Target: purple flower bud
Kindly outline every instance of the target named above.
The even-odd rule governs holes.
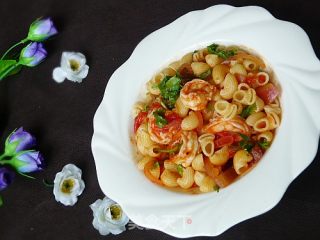
[[[36,144],[36,140],[34,136],[33,136],[28,132],[23,129],[23,127],[21,127],[17,130],[12,132],[6,140],[5,147],[5,153],[7,156],[11,156],[15,155],[18,151],[28,150],[32,149],[35,145]]]
[[[51,18],[46,18],[44,19],[38,19],[31,24],[29,30],[28,36],[27,39],[33,41],[39,42],[43,41],[52,36],[58,33],[58,32]]]
[[[24,48],[22,50],[20,56],[19,63],[26,66],[33,67],[39,64],[45,59],[47,55],[47,51],[44,48],[42,43],[33,42],[29,44]]]
[[[14,172],[13,172],[8,169],[4,167],[1,167],[0,170],[0,191],[4,189],[11,184],[13,180],[15,175]]]
[[[9,161],[6,162],[6,164],[9,164],[19,172],[22,173],[28,173],[38,171],[43,169],[44,165],[44,161],[43,157],[40,152],[34,151],[27,151],[20,154],[19,154],[14,157]]]

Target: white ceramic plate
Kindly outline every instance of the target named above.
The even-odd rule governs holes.
[[[317,151],[320,123],[320,63],[315,55],[306,33],[297,25],[276,19],[265,9],[252,6],[238,8],[226,5],[217,5],[204,10],[191,12],[179,18],[172,23],[154,32],[141,41],[127,61],[115,71],[109,80],[104,97],[96,113],[94,120],[94,133],[92,141],[92,149],[95,161],[99,183],[105,194],[120,204],[132,221],[141,226],[157,229],[177,237],[206,236],[215,236],[241,221],[263,213],[275,206],[280,200],[288,186],[313,160]],[[265,59],[277,76],[282,88],[282,101],[283,115],[282,122],[272,146],[257,166],[247,175],[218,193],[191,195],[176,193],[152,184],[138,169],[132,157],[129,137],[133,130],[133,120],[131,116],[132,105],[138,100],[139,94],[151,76],[167,64],[189,52],[212,43],[243,45],[253,49]]]

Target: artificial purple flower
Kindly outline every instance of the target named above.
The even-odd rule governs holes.
[[[13,180],[15,175],[14,172],[13,172],[8,169],[4,167],[1,167],[0,170],[0,191],[4,189],[11,184]]]
[[[5,154],[8,156],[12,156],[16,154],[17,152],[25,150],[29,150],[33,148],[36,144],[36,140],[34,136],[33,136],[28,132],[23,129],[23,127],[20,127],[19,129],[12,132],[6,140],[5,147]]]
[[[47,51],[44,48],[42,43],[33,42],[29,44],[24,48],[23,48],[20,55],[19,64],[31,67],[33,67],[39,64],[45,59],[47,55]]]
[[[43,170],[44,165],[44,161],[43,157],[40,152],[36,151],[26,151],[13,157],[11,160],[5,162],[7,163],[5,164],[9,164],[19,172],[22,173],[28,173]]]
[[[48,18],[42,19],[38,19],[31,24],[29,30],[28,36],[27,39],[33,41],[39,42],[43,41],[52,36],[58,33],[58,32],[53,22],[50,17]]]

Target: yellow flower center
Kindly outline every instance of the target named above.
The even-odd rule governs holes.
[[[75,71],[79,70],[80,66],[79,62],[73,59],[69,60],[70,68],[73,70],[71,71]]]
[[[117,204],[114,204],[109,207],[112,219],[113,220],[117,220],[121,219],[122,215],[122,211],[121,207]]]
[[[71,193],[73,188],[75,184],[75,181],[72,179],[65,179],[62,184],[60,189],[61,189],[62,192],[66,194],[70,194]]]

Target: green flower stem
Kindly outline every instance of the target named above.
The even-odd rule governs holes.
[[[5,72],[0,73],[0,81],[4,79],[7,75],[8,74],[13,70],[21,64],[19,62],[15,64],[10,67],[4,71]]]
[[[2,159],[6,157],[6,156],[5,152],[4,154],[0,155],[0,165],[2,160]]]
[[[13,49],[18,46],[27,42],[28,40],[28,38],[26,38],[24,39],[19,42],[15,44],[6,51],[2,56],[0,60],[3,60],[8,53]]]

